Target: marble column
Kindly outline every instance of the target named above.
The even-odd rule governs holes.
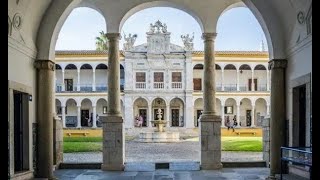
[[[221,74],[222,72],[221,77],[221,84],[222,88],[221,86],[223,92],[224,90],[224,69],[221,69]],[[224,124],[223,123],[223,125],[224,125]]]
[[[285,69],[287,66],[287,60],[279,59],[269,60],[269,70],[271,70],[271,104],[270,127],[270,174],[269,179],[275,179],[275,174],[279,174],[280,172],[281,160],[280,147],[285,145],[286,132],[285,129],[286,107],[286,103],[285,98],[286,98],[285,89]]]
[[[148,106],[148,121],[147,126],[150,127],[148,126],[152,127],[152,122],[151,124],[152,116],[152,108],[151,104],[149,105]]]
[[[53,108],[54,94],[54,90],[52,86],[54,79],[54,75],[55,63],[50,60],[38,60],[33,64],[37,70],[37,105],[38,103],[37,110],[37,120],[38,128],[37,126],[38,133],[37,152],[37,156],[38,162],[37,160],[36,178],[44,178],[53,179]]]
[[[237,104],[237,127],[240,127],[240,104]]]
[[[269,77],[269,70],[267,68],[267,78],[266,76],[267,80],[266,78],[267,83],[266,86],[268,92],[270,90]]]
[[[92,124],[92,128],[97,128],[97,126],[96,123],[97,125],[96,120],[96,106],[92,106],[93,110]]]
[[[239,78],[239,69],[236,70],[237,74],[237,84],[236,85],[237,91],[240,91]]]
[[[121,113],[120,90],[120,70],[119,47],[120,33],[107,33],[106,35],[108,39],[109,46],[108,59],[108,106],[107,117],[104,119],[102,119],[103,127],[103,159],[102,170],[124,171],[125,147],[124,125],[123,120]]]
[[[221,127],[226,127],[225,124],[225,120],[224,115],[225,117],[224,110],[225,106],[223,105],[221,105],[221,118],[222,120]]]
[[[62,70],[62,79],[61,90],[64,91],[65,91],[65,85],[64,81],[65,77],[64,79],[64,74],[65,72],[63,68]]]
[[[251,84],[251,91],[255,91],[254,80],[254,69],[252,69],[251,75],[252,79]]]
[[[255,105],[252,105],[251,118],[251,127],[255,127]]]
[[[93,69],[93,78],[92,87],[92,91],[96,91],[96,80],[95,73],[95,69]]]
[[[216,92],[215,77],[215,68],[214,45],[214,41],[217,33],[203,33],[202,37],[204,41],[204,93],[203,91],[204,108],[203,112],[200,118],[200,150],[201,148],[200,157],[200,165],[202,170],[209,169],[222,169],[221,156],[221,117],[217,115],[215,107],[216,103],[215,92]]]
[[[81,87],[80,89],[80,68],[78,68],[77,71],[77,91],[80,91]]]
[[[79,106],[77,106],[77,126],[75,127],[80,128],[81,128],[81,105]]]
[[[61,107],[62,111],[62,122],[63,128],[66,128],[66,124],[65,113],[65,108],[67,107],[63,106]]]

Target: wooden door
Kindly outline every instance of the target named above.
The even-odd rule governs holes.
[[[198,90],[201,91],[202,89],[202,83],[201,78],[194,78],[193,80],[194,90]]]
[[[179,109],[173,109],[170,111],[172,111],[171,115],[172,125],[174,127],[179,127]]]

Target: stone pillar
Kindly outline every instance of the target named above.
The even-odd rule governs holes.
[[[66,128],[66,124],[65,115],[65,106],[60,107],[62,108],[62,124],[63,128]]]
[[[251,76],[252,76],[251,87],[251,91],[255,91],[254,86],[254,69],[252,69]]]
[[[64,69],[62,69],[62,81],[61,90],[64,91],[65,91],[65,87],[64,78]]]
[[[81,105],[79,106],[77,106],[77,126],[75,127],[80,128],[81,128]]]
[[[120,171],[124,170],[125,146],[124,141],[125,143],[124,128],[123,119],[121,115],[120,88],[120,72],[119,47],[120,33],[107,33],[106,36],[107,36],[109,45],[108,62],[109,71],[108,76],[108,106],[107,117],[102,119],[103,127],[103,163],[101,167],[103,171],[111,170]]]
[[[53,108],[54,94],[54,90],[52,86],[54,79],[54,71],[55,63],[50,60],[38,60],[33,64],[37,70],[37,104],[38,104],[37,108],[37,112],[38,132],[37,157],[38,161],[37,160],[36,178],[44,178],[53,179]]]
[[[96,83],[95,78],[96,80],[95,75],[95,69],[93,69],[93,76],[92,89],[94,91],[96,91]]]
[[[200,146],[201,152],[200,165],[202,170],[209,169],[222,169],[221,156],[221,116],[216,115],[215,104],[216,106],[215,90],[216,92],[215,79],[215,68],[214,45],[214,40],[216,36],[216,33],[203,33],[204,47],[204,91],[203,95],[204,105],[204,109],[202,114],[200,118],[200,140],[201,144]]]
[[[91,107],[93,108],[93,112],[92,123],[92,128],[97,128],[97,127],[96,123],[97,125],[96,120],[96,106]]]
[[[169,113],[170,109],[170,105],[166,105],[166,113],[167,127],[168,127],[172,126],[172,121],[170,119],[170,115],[169,117],[170,111]]]
[[[150,127],[148,126],[152,127],[152,122],[151,124],[152,116],[152,106],[150,103],[148,106],[148,125],[146,126]]]
[[[251,127],[255,127],[255,106],[253,103],[252,107],[251,116]]]
[[[221,78],[221,82],[222,88],[221,86],[223,92],[224,90],[224,69],[221,68],[221,73],[222,73]],[[223,125],[224,125],[224,124],[223,123]]]
[[[236,70],[237,74],[237,84],[236,85],[237,91],[240,91],[239,82],[239,69]]]
[[[262,123],[262,127],[263,147],[263,159],[266,163],[266,167],[270,168],[269,167],[270,159],[270,118],[271,117],[267,116],[263,119]]]
[[[240,127],[240,104],[237,104],[237,127]]]
[[[280,151],[280,147],[285,145],[286,132],[285,129],[285,119],[286,115],[285,113],[286,107],[285,96],[286,98],[285,89],[285,69],[287,65],[287,61],[280,59],[269,60],[269,70],[271,70],[271,104],[270,127],[270,174],[269,178],[274,179],[276,174],[280,174],[281,158]]]
[[[225,124],[225,118],[224,115],[225,117],[224,110],[225,106],[223,105],[221,105],[221,118],[222,120],[221,127],[226,127]]]
[[[266,84],[267,88],[267,92],[268,91],[270,90],[269,77],[269,70],[267,68],[267,77],[266,82],[267,80],[267,86]]]
[[[77,91],[80,91],[80,68],[78,68],[77,71]]]
[[[58,117],[54,117],[53,120],[54,127],[53,131],[54,137],[53,143],[54,143],[53,149],[54,153],[53,163],[57,169],[62,161],[63,163],[63,133],[62,122],[60,118]]]

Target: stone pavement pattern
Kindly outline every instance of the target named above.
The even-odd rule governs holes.
[[[268,176],[269,172],[269,168],[224,168],[221,170],[212,170],[190,171],[172,171],[161,169],[151,172],[132,172],[112,171],[90,170],[80,169],[82,170],[74,170],[66,169],[58,170],[54,172],[55,176],[60,180],[74,180],[72,179],[81,180],[100,180],[104,179],[109,180],[212,180],[210,179],[219,180],[243,180],[264,179]]]
[[[200,162],[200,147],[199,142],[195,142],[185,141],[186,142],[174,143],[145,143],[127,142],[125,145],[126,153],[125,162],[158,162],[189,161],[193,161]],[[262,161],[262,152],[240,152],[222,151],[222,162],[227,162],[250,161]],[[64,162],[69,163],[86,162],[102,162],[102,152],[87,152],[85,153],[64,153]]]

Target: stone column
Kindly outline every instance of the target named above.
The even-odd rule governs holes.
[[[61,90],[64,91],[65,91],[65,87],[64,78],[64,69],[62,69],[62,81]]]
[[[240,127],[240,104],[237,104],[237,127]]]
[[[221,118],[222,120],[221,127],[225,127],[225,118],[224,115],[225,117],[224,110],[225,106],[223,105],[221,105]]]
[[[170,105],[166,105],[166,113],[167,127],[173,126],[172,125],[172,121],[170,119],[170,115],[169,117],[170,111],[169,113],[170,109]]]
[[[221,74],[222,72],[221,79],[222,91],[224,91],[224,69],[221,68]],[[223,123],[223,125],[224,125],[224,124]]]
[[[209,169],[222,169],[221,156],[221,117],[217,115],[215,107],[216,103],[215,93],[216,89],[215,82],[215,68],[214,45],[214,40],[216,36],[216,33],[203,33],[202,37],[204,41],[204,93],[203,91],[204,108],[203,112],[200,118],[200,139],[201,143],[200,146],[201,152],[200,165],[202,170]]]
[[[93,69],[93,76],[92,89],[94,91],[96,91],[96,83],[95,78],[96,80],[95,75],[95,69]]]
[[[285,145],[285,139],[286,135],[285,126],[285,120],[286,116],[285,111],[286,107],[285,96],[286,98],[285,89],[285,69],[287,65],[287,60],[279,59],[269,60],[269,70],[271,70],[271,104],[270,127],[270,174],[269,179],[275,179],[275,174],[280,174],[281,158],[280,151],[280,147]]]
[[[77,106],[77,126],[75,127],[80,128],[81,128],[81,105],[79,106]]]
[[[152,122],[151,124],[152,116],[152,105],[150,105],[152,104],[148,105],[148,122],[147,126],[150,127],[148,126],[152,127]]]
[[[255,127],[255,105],[252,105],[251,118],[251,127]]]
[[[269,77],[269,70],[267,68],[267,77],[266,82],[267,80],[267,86],[266,84],[267,88],[267,92],[268,91],[270,90]]]
[[[65,106],[60,107],[62,108],[62,122],[63,128],[66,128],[66,124],[65,113]]]
[[[54,90],[52,86],[54,79],[54,71],[55,63],[50,60],[38,60],[33,64],[37,70],[37,104],[38,104],[37,108],[37,112],[38,132],[37,157],[38,161],[37,160],[36,178],[44,178],[53,179],[53,108],[54,94]]]
[[[251,91],[255,91],[254,86],[254,69],[252,69],[251,76],[252,76],[251,87]]]
[[[239,69],[235,70],[237,71],[237,86],[236,84],[237,91],[240,91],[239,82]]]
[[[120,72],[119,47],[120,33],[107,33],[106,36],[107,36],[109,45],[108,60],[109,73],[108,74],[108,106],[107,117],[102,119],[103,127],[103,159],[102,170],[109,170],[122,171],[124,170],[125,146],[124,126],[123,119],[121,114],[120,89]]]
[[[78,68],[77,71],[77,91],[80,91],[80,68]]]
[[[91,107],[93,108],[93,112],[92,123],[92,128],[97,128],[96,121],[96,106]]]

